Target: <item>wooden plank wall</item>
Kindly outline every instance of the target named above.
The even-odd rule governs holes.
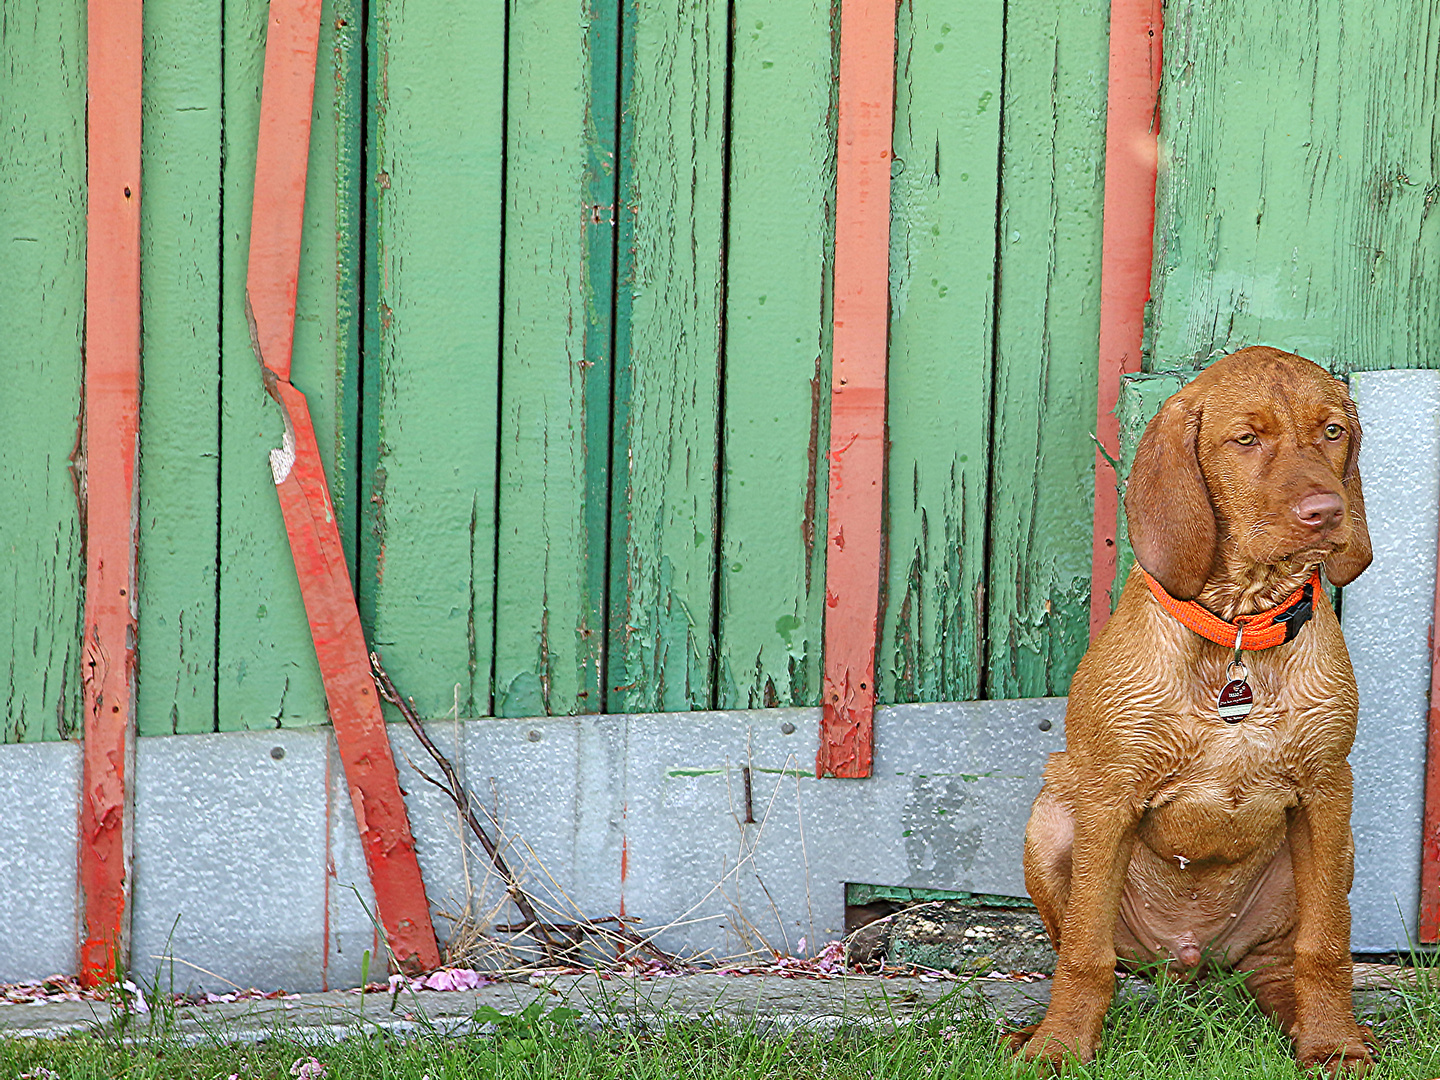
[[[815,704],[823,624],[826,464],[838,4],[763,0],[529,0],[456,11],[433,0],[373,0],[362,28],[358,0],[328,0],[324,15],[294,370],[317,418],[368,631],[399,683],[427,715],[523,715]],[[883,701],[1057,692],[1082,649],[1089,439],[1061,414],[1084,414],[1093,359],[1105,5],[905,2],[900,11],[893,246],[890,543],[878,678]],[[146,9],[144,228],[145,385],[141,469],[140,732],[162,734],[323,722],[324,701],[267,467],[281,424],[259,383],[244,317],[243,278],[266,5],[263,0],[150,0]],[[5,740],[63,735],[72,714],[79,522],[65,461],[74,442],[80,308],[48,286],[32,305],[8,309],[7,371],[22,372],[30,351],[62,356],[5,407],[43,418],[47,442],[4,446],[5,543],[23,557],[5,585],[30,642],[14,635]],[[18,279],[80,287],[77,230],[84,85],[64,64],[82,27],[70,20],[8,37],[2,101],[41,101],[46,125],[8,123],[5,166],[53,172],[44,207],[4,206],[19,233],[52,216],[46,248],[5,247]]]
[[[0,421],[8,435],[0,443],[0,607],[0,659],[4,672],[0,743],[69,737],[80,725],[79,649],[84,558],[72,460],[79,445],[85,274],[85,8],[83,0],[58,0],[38,7],[27,0],[0,0],[0,211],[0,280],[5,281],[6,299],[0,306]]]
[[[377,451],[363,582],[377,642],[425,711],[507,715],[812,704],[818,699],[824,547],[813,542],[825,508],[836,7],[827,2],[629,0],[617,21],[577,0],[513,4],[506,33],[458,24],[445,32],[496,52],[505,85],[469,85],[434,55],[435,16],[422,4],[379,6],[372,63],[373,152],[385,162],[374,198],[378,382],[367,422]],[[1084,645],[1090,439],[1062,416],[1083,413],[1093,388],[1106,8],[1058,3],[1007,18],[1003,0],[903,5],[901,10],[894,250],[889,563],[880,680],[884,700],[953,698],[1062,691]],[[503,115],[503,175],[483,182],[452,169],[470,199],[400,178],[434,156],[459,155],[462,112],[481,124]],[[417,299],[429,312],[404,307],[405,283],[444,251],[463,251]],[[985,594],[987,549],[1003,549],[1008,585]],[[396,65],[405,47],[431,59],[410,75]],[[992,409],[997,359],[1014,388]],[[989,460],[996,424],[1004,424],[1002,468]],[[1011,232],[996,275],[997,221]],[[1001,288],[1018,317],[995,316]],[[500,288],[499,320],[486,299]]]
[[[1431,314],[1440,296],[1440,222],[1429,220],[1440,189],[1440,136],[1433,123],[1440,98],[1440,5],[1433,1],[1374,5],[1347,0],[1324,6],[1305,18],[1273,18],[1213,0],[1196,0],[1168,9],[1161,125],[1164,152],[1158,188],[1152,341],[1146,371],[1195,366],[1249,344],[1272,344],[1309,357],[1337,372],[1440,364],[1440,324]]]
[[[398,682],[427,715],[496,715],[815,704],[819,690],[826,468],[837,4],[832,0],[514,0],[457,8],[430,0],[327,0],[315,117],[294,373],[317,415],[367,626]],[[1103,138],[1107,9],[1105,0],[903,0],[899,13],[893,219],[889,503],[879,680],[882,701],[1061,694],[1085,644]],[[1212,0],[1170,5],[1149,372],[1177,371],[1249,342],[1280,343],[1343,370],[1430,364],[1437,266],[1433,133],[1440,55],[1431,6],[1341,4],[1310,19],[1262,19]],[[282,433],[251,356],[242,293],[265,0],[147,0],[143,252],[145,392],[141,437],[139,727],[147,735],[321,722],[325,707],[267,463]],[[26,6],[1,0],[0,267],[19,298],[0,313],[1,416],[25,436],[0,443],[0,605],[11,612],[0,740],[58,738],[74,727],[81,524],[69,465],[78,429],[83,280],[83,27],[78,0]]]

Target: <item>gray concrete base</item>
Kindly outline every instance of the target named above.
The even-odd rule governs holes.
[[[43,743],[0,746],[0,983],[74,972],[77,961],[78,921],[76,833],[81,766],[80,746],[72,743]]]
[[[957,992],[1013,1024],[1036,1019],[1049,1000],[1049,983],[923,981],[912,977],[892,979],[853,975],[821,980],[699,974],[646,980],[623,977],[553,976],[528,982],[499,983],[472,991],[435,993],[403,991],[393,1002],[389,995],[336,992],[303,995],[299,1000],[260,1000],[176,1008],[165,1036],[183,1042],[209,1041],[254,1042],[282,1033],[296,1039],[327,1040],[380,1029],[404,1035],[431,1032],[459,1035],[486,1032],[490,1025],[471,1019],[476,1009],[487,1006],[512,1016],[539,998],[547,1011],[559,1005],[577,1010],[588,1027],[625,1027],[671,1020],[703,1020],[782,1031],[801,1026],[827,1028],[843,1023],[902,1024],[931,1013],[944,998]],[[49,1038],[100,1030],[117,1031],[115,1011],[101,1002],[0,1006],[0,1038]],[[143,1040],[152,1027],[148,1015],[130,1015],[124,1031],[129,1038]],[[950,1000],[951,1013],[967,1008],[963,1001]]]
[[[1341,619],[1356,675],[1361,705],[1357,738],[1350,758],[1355,780],[1353,824],[1357,873],[1351,896],[1354,950],[1379,952],[1407,948],[1417,928],[1429,684],[1429,638],[1435,592],[1437,515],[1440,510],[1440,371],[1357,372],[1351,385],[1364,429],[1360,465],[1374,554],[1373,565],[1342,593]]]
[[[298,1040],[326,1041],[383,1030],[399,1035],[484,1033],[490,1025],[473,1020],[475,1009],[486,1006],[513,1016],[538,999],[547,1010],[559,1006],[575,1009],[586,1026],[627,1028],[676,1020],[697,1020],[757,1028],[761,1033],[852,1025],[891,1027],[948,1010],[948,1014],[972,1014],[977,1009],[1014,1028],[1039,1018],[1050,999],[1050,982],[889,978],[848,975],[822,980],[704,974],[648,979],[586,975],[544,976],[462,992],[381,994],[335,992],[300,995],[298,1000],[260,1000],[176,1008],[168,1016],[131,1014],[120,1025],[116,1010],[101,1002],[0,1005],[0,1038],[52,1038],[95,1031],[141,1043],[153,1034],[182,1043],[208,1042],[251,1043],[281,1035]],[[1363,1018],[1395,1009],[1401,1002],[1394,990],[1405,985],[1406,973],[1390,970],[1356,982],[1354,1008]],[[1121,997],[1151,995],[1150,984],[1130,977],[1116,987]]]
[[[430,731],[499,822],[508,860],[556,919],[632,914],[673,954],[719,958],[759,950],[812,953],[842,933],[845,884],[855,882],[1024,895],[1020,856],[1024,825],[1046,756],[1063,745],[1063,699],[895,707],[878,716],[874,777],[859,781],[816,780],[817,710],[435,723]],[[350,803],[328,728],[140,739],[137,751],[131,972],[140,978],[219,992],[235,985],[307,991],[358,983],[365,949],[378,956],[370,893]],[[78,756],[72,744],[0,747],[0,773],[27,793],[2,820],[23,873],[0,876],[0,911],[13,928],[2,976],[11,981],[41,977],[74,964],[74,793],[78,786]],[[482,852],[462,833],[452,805],[406,763],[429,764],[408,728],[390,727],[425,879],[442,937],[466,908],[483,926],[516,918]],[[749,815],[744,802],[744,769],[752,777]]]

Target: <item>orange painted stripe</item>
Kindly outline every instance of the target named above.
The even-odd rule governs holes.
[[[142,0],[91,0],[88,6],[87,219],[84,408],[86,579],[81,671],[84,715],[83,774],[79,816],[80,978],[91,987],[127,965],[131,798],[127,786],[133,749],[135,594],[135,471],[138,424],[140,360],[139,219],[140,215]]]
[[[816,776],[865,777],[871,773],[881,554],[889,297],[888,272],[896,6],[893,0],[842,0],[841,15],[838,121],[833,357],[826,576],[823,706]]]
[[[1118,419],[1114,416],[1123,374],[1140,371],[1145,308],[1150,296],[1156,181],[1159,92],[1161,72],[1163,15],[1160,0],[1111,0],[1110,32],[1096,436],[1104,452],[1119,459]],[[1092,641],[1110,615],[1117,562],[1116,540],[1118,509],[1117,477],[1103,453],[1096,451],[1090,634]]]
[[[1421,881],[1418,938],[1422,944],[1440,944],[1440,563],[1437,563],[1436,597],[1430,638],[1431,662],[1430,705],[1427,715],[1428,729],[1424,810],[1421,851]]]
[[[437,968],[440,958],[406,809],[377,694],[370,673],[369,658],[306,397],[289,382],[321,3],[317,0],[272,0],[267,40],[247,286],[247,312],[264,383],[285,417],[285,446],[272,453],[272,469],[341,758],[381,922],[394,955],[406,970]]]

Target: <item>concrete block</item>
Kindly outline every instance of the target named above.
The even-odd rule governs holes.
[[[1360,693],[1359,732],[1350,759],[1355,778],[1354,830],[1357,876],[1351,894],[1353,948],[1360,952],[1406,949],[1417,925],[1429,672],[1428,641],[1435,589],[1437,510],[1440,506],[1440,371],[1400,370],[1354,374],[1351,387],[1364,429],[1360,465],[1375,557],[1371,567],[1343,591],[1342,622]]]
[[[81,770],[79,743],[54,742],[0,747],[0,880],[0,982],[22,981],[75,971],[78,919],[77,886],[77,817]]]
[[[149,981],[159,971],[162,986],[168,986],[173,955],[175,984],[222,992],[230,985],[311,990],[323,985],[327,954],[325,939],[327,813],[326,779],[327,729],[311,728],[138,739],[135,788],[134,899],[132,926],[132,973]]]
[[[628,874],[623,886],[627,909],[654,925],[681,919],[689,921],[656,939],[670,951],[727,954],[765,946],[788,952],[804,937],[810,952],[843,932],[844,887],[849,881],[1025,896],[1021,861],[1024,827],[1049,753],[1063,748],[1063,698],[1037,700],[905,705],[882,709],[877,718],[874,776],[864,780],[816,780],[813,773],[818,734],[818,710],[698,714],[693,725],[665,715],[630,717],[629,789],[625,817]],[[743,769],[751,768],[751,824],[746,822]]]

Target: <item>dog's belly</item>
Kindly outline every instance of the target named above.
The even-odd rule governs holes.
[[[1285,935],[1294,921],[1293,875],[1286,837],[1286,810],[1296,802],[1295,793],[1284,784],[1253,779],[1248,784],[1229,788],[1192,781],[1161,792],[1142,818],[1122,900],[1116,935],[1117,952],[1134,962],[1173,961],[1181,970],[1231,966],[1258,944]]]

